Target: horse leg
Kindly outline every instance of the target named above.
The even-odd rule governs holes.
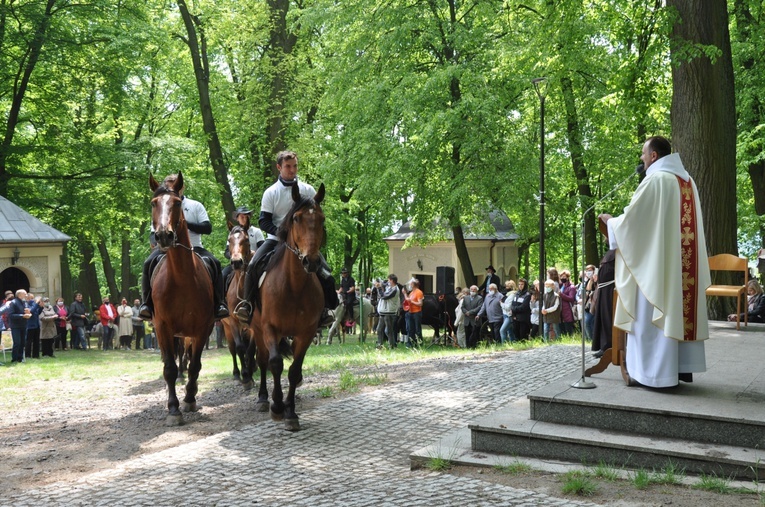
[[[258,365],[260,369],[260,383],[258,396],[258,400],[256,403],[256,411],[260,412],[264,412],[268,411],[269,407],[267,385],[268,359],[268,353],[264,347],[258,347],[256,352]]]
[[[236,351],[239,357],[242,366],[241,371],[241,382],[246,390],[250,390],[254,386],[253,376],[257,368],[255,361],[255,353],[256,347],[254,339],[250,335],[250,331],[246,330],[239,336],[247,339],[240,339],[236,345]]]
[[[158,330],[157,334],[160,349],[162,353],[163,369],[163,376],[166,382],[168,394],[167,407],[169,412],[165,422],[169,426],[177,426],[183,424],[183,419],[182,414],[179,409],[179,401],[176,392],[176,381],[178,374],[178,367],[176,363],[174,344],[174,340],[171,336],[169,345],[167,339],[162,336]]]
[[[299,418],[295,410],[295,394],[296,390],[301,384],[303,379],[302,372],[302,364],[307,350],[311,343],[309,335],[305,337],[297,337],[293,340],[294,348],[294,358],[288,372],[289,385],[288,392],[285,402],[285,429],[289,431],[297,431],[300,429]]]
[[[239,368],[237,364],[237,354],[239,347],[239,337],[237,331],[237,327],[231,325],[230,330],[233,339],[229,339],[227,336],[227,341],[228,349],[232,358],[233,366],[233,370],[232,375],[233,379],[241,381],[241,373]],[[240,361],[242,365],[242,368],[244,368],[244,362]]]
[[[198,408],[196,402],[196,395],[198,391],[198,378],[201,368],[201,357],[208,334],[203,337],[195,337],[191,345],[190,362],[188,372],[188,381],[186,385],[183,409],[184,412],[196,412]]]
[[[283,393],[281,385],[281,377],[284,367],[283,358],[279,350],[279,338],[273,329],[264,330],[264,341],[268,346],[268,365],[272,374],[273,382],[271,413],[272,420],[278,421],[283,419],[284,415]]]

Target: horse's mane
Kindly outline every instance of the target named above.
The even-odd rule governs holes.
[[[292,207],[282,223],[280,225],[277,231],[277,236],[279,243],[276,248],[273,255],[265,270],[269,270],[279,262],[283,256],[286,249],[285,247],[286,243],[285,243],[292,226],[295,213],[304,208],[310,206],[315,206],[317,205],[315,201],[312,197],[305,197],[301,195],[300,200],[294,203]]]
[[[229,235],[234,234],[240,232],[242,232],[246,234],[249,233],[240,225],[236,225],[231,228]]]

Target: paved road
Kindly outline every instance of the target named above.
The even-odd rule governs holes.
[[[112,470],[91,474],[74,483],[59,483],[0,497],[0,505],[24,506],[206,506],[377,506],[568,506],[593,504],[549,497],[543,494],[430,471],[410,471],[408,456],[413,451],[431,443],[447,431],[464,427],[471,421],[563,375],[569,375],[580,366],[580,347],[555,347],[460,360],[460,366],[330,403],[301,414],[302,431],[293,434],[283,430],[281,423],[266,421],[238,431],[228,432],[121,463]]]

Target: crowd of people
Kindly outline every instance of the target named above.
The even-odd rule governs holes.
[[[138,315],[140,300],[136,299],[131,307],[126,298],[122,298],[119,306],[115,307],[108,297],[104,297],[102,305],[93,307],[89,313],[85,307],[81,293],[75,293],[73,300],[68,306],[61,296],[52,301],[46,296],[40,297],[21,289],[14,292],[6,290],[4,303],[0,307],[0,331],[10,331],[12,342],[12,363],[24,363],[28,358],[37,359],[47,357],[55,358],[55,351],[74,350],[87,350],[91,348],[91,338],[97,338],[97,348],[103,350],[142,348],[149,350],[156,348],[156,342],[150,322],[143,321]]]

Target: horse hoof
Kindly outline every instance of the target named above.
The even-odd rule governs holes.
[[[285,419],[284,422],[284,428],[285,430],[294,432],[295,431],[299,431],[300,429],[299,419],[295,418],[296,419]]]
[[[257,401],[255,407],[256,405],[256,411],[259,412],[264,413],[268,411],[269,409],[269,405],[267,401]]]
[[[282,413],[277,413],[272,410],[270,413],[271,419],[274,421],[282,421],[284,418],[284,414]]]
[[[166,426],[174,427],[177,426],[181,426],[183,423],[183,419],[182,414],[179,414],[175,415],[168,415],[165,422]]]
[[[250,390],[254,387],[254,383],[253,380],[248,380],[250,381],[243,381],[242,384],[245,390],[249,391]]]
[[[182,411],[185,412],[196,412],[198,409],[196,402],[190,403],[186,402],[182,402]]]
[[[241,378],[239,374],[235,374],[232,376],[232,380],[239,381],[241,381]]]

